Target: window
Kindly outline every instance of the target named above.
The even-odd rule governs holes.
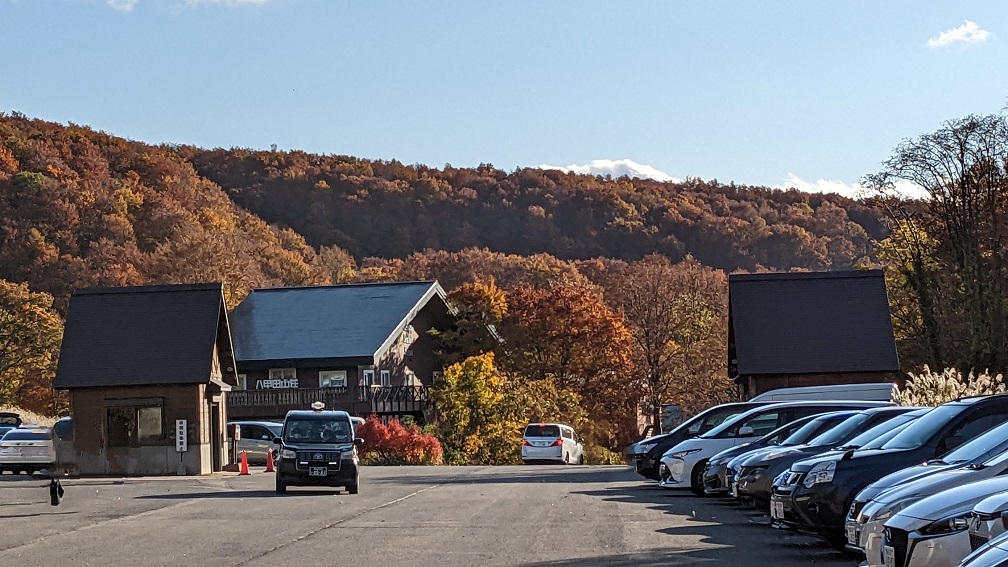
[[[238,390],[247,390],[247,374],[238,374]]]
[[[272,380],[288,380],[296,378],[296,368],[273,368],[269,370],[269,378]]]
[[[271,368],[269,371],[269,376],[267,380],[257,380],[257,388],[273,389],[274,388],[298,388],[300,385],[297,377],[295,368]]]
[[[407,325],[403,332],[402,339],[402,343],[406,345],[413,344],[414,340],[415,331],[412,325]]]
[[[754,436],[762,436],[777,428],[779,414],[776,412],[770,412],[754,416],[746,421],[741,427],[752,427]]]
[[[562,428],[561,431],[564,438],[570,439],[574,436],[572,436],[572,431],[566,428]]]
[[[347,372],[344,370],[339,370],[337,371],[319,371],[319,387],[323,388],[332,387],[346,387],[346,382]]]
[[[391,374],[389,370],[381,370],[381,386],[391,386]]]
[[[109,447],[124,447],[137,446],[164,438],[164,429],[162,405],[161,400],[106,400],[106,428]]]
[[[362,372],[362,377],[361,382],[363,386],[370,386],[375,385],[375,373],[373,369],[364,369]]]

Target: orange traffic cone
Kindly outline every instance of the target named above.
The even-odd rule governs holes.
[[[275,472],[274,465],[273,451],[267,451],[267,456],[266,467],[264,472]]]
[[[240,471],[239,475],[250,475],[248,463],[247,458],[246,451],[242,450],[241,455]]]

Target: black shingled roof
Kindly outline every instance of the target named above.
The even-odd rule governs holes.
[[[60,389],[92,387],[203,383],[210,381],[214,348],[221,329],[228,345],[222,345],[221,366],[233,365],[226,310],[221,283],[110,288],[91,288],[76,290],[71,296],[54,387]],[[228,375],[225,380],[231,384],[236,380]]]
[[[729,276],[730,331],[734,349],[730,354],[729,371],[734,377],[775,374],[808,374],[854,372],[896,372],[899,366],[883,272],[879,270],[864,271],[734,274]]]

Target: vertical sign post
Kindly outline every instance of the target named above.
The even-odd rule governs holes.
[[[175,430],[176,450],[180,456],[180,462],[177,474],[181,476],[186,474],[185,465],[183,459],[183,454],[188,450],[187,435],[187,420],[181,419],[175,421]]]

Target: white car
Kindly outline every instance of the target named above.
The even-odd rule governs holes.
[[[522,460],[527,463],[548,461],[566,464],[584,464],[584,452],[582,444],[572,427],[559,423],[534,423],[526,426],[523,436],[522,447]]]
[[[787,423],[806,416],[827,412],[852,409],[856,410],[889,405],[883,402],[837,401],[798,401],[771,404],[751,409],[729,419],[703,435],[680,442],[663,454],[659,468],[659,485],[665,488],[688,488],[698,495],[703,495],[703,473],[708,460],[719,452],[761,437]]]
[[[884,567],[917,567],[957,565],[972,551],[969,540],[968,528],[974,506],[982,500],[994,494],[1008,491],[1008,477],[995,477],[946,490],[920,500],[904,509],[885,522],[882,540],[883,562]]]
[[[1008,423],[994,428],[937,459],[898,471],[880,479],[863,490],[856,496],[845,524],[849,547],[860,549],[866,555],[866,567],[883,566],[881,540],[884,522],[903,509],[926,497],[948,489],[1008,473],[1008,454],[1005,440],[1008,436]]]
[[[1008,492],[1002,492],[989,497],[981,501],[974,506],[972,514],[972,519],[969,526],[969,535],[971,548],[975,551],[991,542],[1008,531]]]
[[[1002,567],[1008,564],[1008,532],[982,545],[976,549],[960,563],[960,567]]]
[[[53,438],[53,430],[49,427],[26,427],[11,429],[0,438],[0,473],[7,470],[16,474],[21,471],[31,475],[37,471],[51,469],[56,461],[56,453]]]

